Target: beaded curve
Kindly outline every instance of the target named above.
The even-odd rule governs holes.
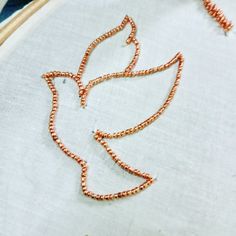
[[[170,61],[162,65],[148,69],[135,71],[133,69],[137,62],[140,52],[139,43],[135,36],[136,34],[136,26],[132,18],[125,16],[121,24],[115,28],[102,35],[92,42],[87,49],[84,55],[77,74],[75,74],[68,72],[54,71],[43,74],[42,76],[45,80],[52,94],[52,108],[49,119],[49,131],[53,140],[64,153],[69,157],[75,160],[81,167],[81,187],[84,195],[93,199],[100,200],[109,200],[118,199],[137,194],[138,192],[142,191],[152,184],[155,179],[149,174],[141,171],[130,166],[121,160],[117,154],[109,147],[108,142],[104,139],[116,139],[139,132],[152,123],[163,113],[173,99],[180,81],[183,67],[184,59],[181,53],[177,53]],[[178,65],[178,69],[175,80],[166,100],[156,113],[155,113],[142,122],[133,127],[114,133],[108,133],[98,130],[94,134],[94,139],[103,147],[114,162],[125,171],[136,176],[144,179],[143,183],[133,188],[119,192],[110,194],[98,194],[88,190],[87,181],[87,177],[88,165],[86,161],[76,154],[71,152],[60,139],[56,132],[55,125],[55,121],[58,105],[59,96],[53,81],[56,77],[63,77],[71,79],[77,84],[82,108],[85,107],[88,94],[93,87],[102,82],[114,78],[120,78],[122,77],[129,78],[148,75],[163,71],[177,63]],[[131,27],[131,32],[126,42],[128,44],[133,44],[135,47],[135,53],[130,63],[123,71],[104,75],[88,82],[88,83],[85,87],[82,82],[82,77],[90,55],[97,45],[122,30],[129,23]]]

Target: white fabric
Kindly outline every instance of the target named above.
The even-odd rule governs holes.
[[[1,12],[7,1],[8,0],[0,0],[0,12]]]
[[[235,30],[226,37],[204,10],[200,1],[169,0],[133,1],[108,0],[80,1],[52,0],[12,35],[0,48],[0,122],[1,126],[0,139],[0,234],[4,236],[66,236],[91,235],[101,236],[132,235],[163,236],[232,236],[236,235],[236,93],[236,64]],[[54,144],[48,132],[48,118],[51,105],[51,95],[44,81],[40,77],[42,73],[52,70],[59,70],[76,72],[83,54],[90,42],[103,33],[118,25],[126,14],[131,15],[138,26],[137,37],[141,44],[141,55],[136,69],[147,68],[165,63],[179,51],[183,53],[186,59],[181,83],[175,98],[166,112],[153,124],[138,134],[119,140],[109,142],[116,152],[131,165],[158,177],[158,181],[144,192],[133,197],[111,202],[97,202],[82,196],[80,188],[80,167],[73,161],[67,158]],[[60,94],[60,107],[57,119],[57,130],[65,144],[89,162],[88,184],[91,190],[102,193],[119,191],[136,185],[142,181],[125,173],[113,163],[102,148],[93,140],[91,130],[98,129],[110,132],[128,128],[141,121],[156,111],[166,96],[175,76],[176,65],[167,71],[146,78],[113,80],[100,84],[89,93],[87,109],[83,110],[79,106],[78,90],[72,81],[57,79],[56,84]],[[129,46],[124,47],[124,42],[130,30],[128,26],[123,32],[105,42],[94,51],[83,79],[84,83],[104,73],[120,71],[127,65],[135,50]],[[236,23],[236,2],[229,0],[216,1],[224,10],[227,16]]]

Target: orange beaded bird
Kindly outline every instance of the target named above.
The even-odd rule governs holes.
[[[108,145],[107,139],[116,139],[139,132],[154,122],[165,110],[169,105],[175,94],[181,78],[181,74],[183,66],[184,59],[181,53],[177,53],[170,61],[163,65],[162,65],[148,69],[135,71],[133,70],[137,62],[140,52],[139,43],[136,37],[136,26],[132,18],[125,16],[121,24],[99,37],[90,44],[83,57],[77,74],[66,72],[54,71],[46,73],[42,76],[45,80],[52,94],[52,108],[49,119],[49,131],[53,140],[64,153],[69,157],[75,160],[82,168],[81,177],[81,184],[82,192],[87,196],[93,199],[100,200],[110,200],[127,197],[136,194],[145,189],[153,183],[155,179],[149,174],[141,171],[130,166],[121,160],[115,152]],[[86,161],[76,154],[71,152],[65,145],[58,135],[55,128],[55,119],[58,108],[58,92],[53,82],[54,79],[58,77],[65,77],[73,80],[77,84],[79,91],[79,95],[81,99],[81,106],[85,108],[87,97],[90,91],[95,85],[114,78],[116,79],[124,77],[129,78],[148,75],[163,71],[169,68],[177,62],[178,69],[174,83],[167,98],[161,107],[154,114],[135,126],[115,133],[108,133],[98,130],[94,133],[94,138],[106,151],[112,160],[121,168],[127,172],[136,176],[144,179],[143,183],[133,188],[119,192],[110,194],[98,194],[89,190],[87,184],[87,175],[88,165]],[[135,53],[130,63],[123,71],[104,75],[90,81],[85,86],[82,81],[82,77],[89,58],[92,52],[96,47],[100,43],[124,29],[128,23],[131,27],[131,31],[126,42],[128,44],[133,44],[135,47]]]

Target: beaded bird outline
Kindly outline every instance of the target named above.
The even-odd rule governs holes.
[[[130,166],[126,163],[110,148],[108,142],[105,140],[113,139],[117,139],[139,132],[154,122],[167,108],[174,97],[181,78],[184,60],[182,53],[177,53],[170,61],[165,64],[155,67],[147,69],[134,71],[134,68],[137,62],[140,52],[139,42],[136,37],[136,31],[137,29],[135,24],[131,17],[125,16],[120,25],[103,34],[92,42],[88,47],[83,57],[77,73],[76,74],[69,72],[54,71],[43,74],[42,77],[46,82],[52,94],[52,107],[49,119],[49,131],[53,140],[65,155],[75,160],[81,167],[81,187],[84,195],[93,199],[100,200],[111,200],[118,199],[134,195],[142,191],[152,184],[156,180],[149,174],[141,171]],[[85,109],[87,97],[93,87],[103,82],[111,79],[126,78],[130,78],[149,75],[166,70],[175,64],[179,65],[178,66],[176,77],[168,96],[160,108],[152,115],[145,120],[131,128],[112,133],[108,133],[98,130],[94,132],[94,138],[106,151],[112,160],[121,168],[125,171],[136,176],[144,179],[143,183],[131,189],[124,190],[116,193],[106,194],[98,194],[89,190],[87,184],[87,179],[88,165],[86,161],[78,155],[70,151],[65,145],[59,137],[55,129],[56,115],[58,108],[58,102],[59,94],[53,82],[54,79],[60,77],[71,79],[78,85],[81,106]],[[131,27],[131,31],[126,41],[127,45],[132,44],[135,46],[135,53],[130,63],[123,71],[104,75],[90,81],[85,86],[82,81],[82,77],[91,54],[98,44],[111,37],[124,29],[128,23]]]

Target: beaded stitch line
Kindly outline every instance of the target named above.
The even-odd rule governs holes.
[[[204,7],[205,7],[211,17],[215,19],[218,22],[220,27],[225,31],[225,33],[229,32],[233,27],[233,23],[227,19],[223,12],[220,8],[218,8],[216,4],[215,4],[210,0],[203,0]]]

